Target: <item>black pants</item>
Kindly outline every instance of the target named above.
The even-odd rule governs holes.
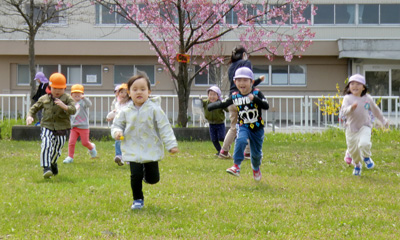
[[[143,199],[144,201],[143,190],[142,192],[142,187],[143,179],[146,183],[153,184],[159,182],[160,178],[158,163],[159,162],[151,162],[142,164],[140,163],[130,162],[131,178],[131,186],[134,200]]]

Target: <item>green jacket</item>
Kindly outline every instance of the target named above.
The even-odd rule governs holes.
[[[34,117],[37,112],[41,109],[43,109],[41,123],[41,127],[43,127],[52,130],[63,130],[71,128],[70,116],[76,113],[75,103],[73,99],[70,95],[65,93],[59,98],[62,102],[68,106],[68,110],[66,112],[60,107],[54,103],[54,100],[51,95],[47,94],[40,97],[38,101],[31,107],[29,111],[28,116]]]
[[[228,113],[228,109],[227,108],[223,109],[216,109],[212,111],[208,111],[207,107],[210,102],[208,99],[202,99],[203,106],[205,118],[208,120],[209,124],[220,124],[224,123],[225,119],[225,115],[224,111]]]

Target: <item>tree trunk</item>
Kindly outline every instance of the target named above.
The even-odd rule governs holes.
[[[187,64],[185,63],[179,63],[179,70],[177,82],[178,82],[178,107],[179,105],[178,117],[177,121],[179,126],[182,127],[187,127],[188,119],[187,113],[190,93],[190,87],[188,83],[188,71]]]
[[[35,41],[35,36],[32,34],[30,34],[29,39],[29,76],[30,92],[31,98],[35,95],[36,91],[36,81],[34,81],[35,73],[36,75],[35,62],[35,47],[34,49]],[[33,103],[35,102],[31,101],[31,105],[35,104]]]

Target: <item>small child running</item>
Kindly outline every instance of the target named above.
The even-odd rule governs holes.
[[[209,121],[209,131],[211,140],[214,146],[217,151],[216,156],[219,156],[221,149],[220,141],[223,142],[225,138],[226,129],[225,128],[225,115],[224,111],[228,113],[228,108],[222,109],[217,109],[212,111],[208,111],[207,106],[211,103],[222,100],[221,95],[221,90],[216,86],[211,86],[207,91],[208,99],[202,99],[203,106],[205,118]]]
[[[145,74],[140,74],[132,77],[128,80],[128,87],[130,96],[134,103],[123,109],[116,116],[111,129],[111,134],[116,140],[120,140],[123,135],[124,138],[121,145],[124,162],[125,161],[129,162],[131,173],[131,185],[133,196],[133,203],[130,209],[134,210],[143,208],[144,204],[144,199],[142,182],[154,184],[160,180],[160,176],[158,163],[164,156],[164,146],[170,153],[174,153],[178,152],[178,145],[171,126],[167,117],[159,105],[159,98],[149,98],[150,91],[150,81]]]
[[[76,142],[79,136],[81,140],[81,144],[89,150],[89,154],[94,159],[97,155],[95,144],[90,142],[89,139],[90,132],[89,127],[89,109],[92,105],[92,103],[89,99],[84,96],[84,87],[80,84],[76,84],[71,87],[71,95],[75,102],[75,106],[77,110],[75,115],[71,116],[72,128],[69,138],[68,151],[68,155],[63,162],[64,164],[73,163]]]
[[[388,121],[384,118],[382,113],[369,94],[367,94],[367,88],[364,76],[356,74],[349,78],[349,82],[344,89],[343,94],[345,94],[341,108],[341,116],[346,117],[346,137],[347,149],[353,160],[354,167],[353,175],[360,176],[362,167],[361,160],[365,162],[367,169],[371,169],[376,165],[371,158],[371,149],[372,145],[371,140],[371,126],[372,128],[371,117],[368,111],[371,111],[374,116],[381,121],[384,126],[388,127]]]
[[[268,110],[269,105],[266,99],[260,90],[253,87],[253,73],[251,69],[246,67],[242,67],[235,70],[234,81],[236,86],[239,91],[233,92],[231,96],[224,100],[209,104],[208,109],[209,111],[220,108],[225,108],[233,104],[237,107],[238,115],[237,137],[235,141],[234,153],[233,157],[234,161],[234,165],[226,170],[229,174],[239,177],[241,164],[244,159],[244,152],[248,138],[250,143],[251,161],[253,172],[254,181],[260,181],[262,176],[261,173],[260,168],[262,156],[262,146],[264,138],[264,121],[262,118],[262,110]]]
[[[33,122],[35,114],[40,110],[43,109],[43,114],[41,124],[41,137],[42,141],[41,148],[40,161],[43,168],[43,177],[48,178],[58,174],[58,170],[57,161],[60,156],[67,137],[68,132],[71,127],[70,116],[76,113],[75,103],[73,98],[69,94],[65,93],[66,85],[66,79],[64,75],[60,73],[55,73],[50,76],[50,83],[49,85],[51,92],[42,96],[38,100],[30,109],[26,120],[26,124],[29,125]]]
[[[111,110],[108,114],[106,118],[106,120],[110,122],[114,120],[115,116],[123,109],[128,106],[132,102],[128,94],[128,86],[126,83],[122,83],[117,90],[116,94],[117,98],[117,102],[115,104],[115,108]],[[124,163],[122,156],[121,147],[121,140],[115,140],[115,156],[114,161],[119,165],[117,166],[122,166]]]

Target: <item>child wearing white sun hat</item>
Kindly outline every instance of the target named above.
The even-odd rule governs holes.
[[[365,162],[367,169],[371,169],[376,165],[371,158],[371,149],[372,145],[371,140],[371,131],[372,125],[370,112],[387,127],[388,126],[388,122],[383,116],[381,111],[372,98],[367,92],[365,77],[359,74],[355,74],[350,77],[348,83],[344,89],[343,94],[345,94],[341,108],[341,116],[346,117],[346,137],[347,149],[353,160],[354,167],[353,175],[360,176],[362,167],[361,163],[362,159]]]

